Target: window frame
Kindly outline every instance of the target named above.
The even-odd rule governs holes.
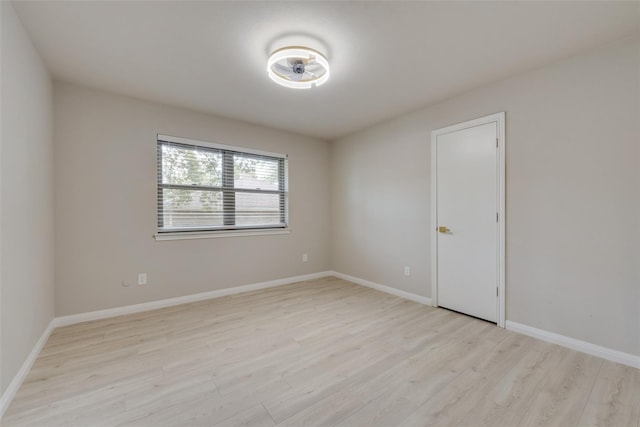
[[[174,240],[184,238],[196,238],[237,236],[271,234],[284,234],[289,233],[288,214],[288,155],[245,148],[167,135],[157,134],[156,143],[157,176],[156,181],[157,190],[156,199],[156,240]],[[222,193],[223,215],[223,226],[205,226],[164,229],[163,198],[163,189],[199,190]],[[174,184],[163,183],[162,152],[162,146],[167,144],[189,148],[209,150],[221,154],[222,162],[222,181],[219,186]],[[234,169],[234,156],[236,154],[251,158],[278,160],[278,190],[251,189],[237,188],[226,180],[230,173],[233,177]],[[280,224],[247,225],[236,225],[235,196],[238,193],[279,194],[279,206]]]

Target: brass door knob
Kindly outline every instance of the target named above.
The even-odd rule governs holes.
[[[451,231],[450,229],[444,226],[439,226],[438,229],[439,232],[442,233],[447,233]]]

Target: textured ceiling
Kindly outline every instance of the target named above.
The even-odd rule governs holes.
[[[55,78],[115,92],[327,139],[332,139],[485,84],[640,32],[640,2],[239,2],[100,2],[47,1],[43,2],[14,2],[14,7]],[[285,44],[306,44],[325,51],[331,64],[331,78],[324,86],[310,90],[292,90],[276,85],[267,77],[266,62],[270,51]]]

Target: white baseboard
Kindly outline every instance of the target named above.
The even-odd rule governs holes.
[[[565,347],[605,359],[636,368],[640,368],[640,356],[635,355],[611,349],[587,342],[551,332],[507,320],[506,323],[506,329],[559,345]]]
[[[55,327],[55,319],[52,319],[45,330],[42,334],[18,372],[16,374],[4,393],[0,397],[0,418],[3,416],[21,385],[31,369],[41,350]]]
[[[331,276],[335,276],[348,281],[423,304],[430,305],[432,301],[428,298],[344,274],[332,271],[320,272],[235,287],[151,302],[65,316],[57,317],[51,321],[5,392],[0,397],[0,417],[2,417],[30,370],[51,333],[57,327],[66,326],[83,322],[108,318],[127,314],[131,314],[193,302],[246,292],[280,286],[310,280]]]
[[[138,304],[96,311],[77,314],[58,317],[54,320],[54,327],[71,325],[83,322],[108,318],[127,314],[131,314],[188,303],[210,299],[257,290],[285,285],[325,277],[332,275],[331,271],[320,272],[257,283],[184,296]]]
[[[618,363],[637,368],[640,368],[640,356],[635,355],[611,349],[594,344],[536,328],[508,320],[506,322],[506,329],[549,342],[578,351]],[[432,300],[428,298],[356,277],[333,271],[332,270],[331,275],[357,284],[427,305],[432,305]]]
[[[16,375],[0,398],[0,417],[2,417],[30,370],[51,333],[56,327],[140,312],[235,294],[285,285],[324,277],[333,276],[396,296],[427,305],[433,305],[430,298],[411,293],[356,277],[333,271],[321,272],[258,283],[145,303],[54,318],[43,333]],[[554,333],[506,320],[506,329],[619,363],[640,369],[640,356],[633,355]]]
[[[396,296],[427,305],[432,305],[432,299],[412,293],[400,290],[395,288],[380,284],[356,277],[333,271],[330,274],[336,277],[367,287]]]
[[[0,419],[9,406],[30,370],[51,333],[57,327],[70,325],[87,321],[109,318],[125,314],[130,314],[192,302],[215,298],[224,296],[279,286],[331,276],[331,271],[320,272],[263,282],[190,295],[145,303],[72,315],[57,317],[51,321],[5,392],[0,397]]]

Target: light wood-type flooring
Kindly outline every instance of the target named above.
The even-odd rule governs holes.
[[[2,426],[96,426],[403,426],[640,426],[640,370],[536,340],[457,313],[426,306],[333,278],[328,278],[59,328],[53,332],[3,419]]]

